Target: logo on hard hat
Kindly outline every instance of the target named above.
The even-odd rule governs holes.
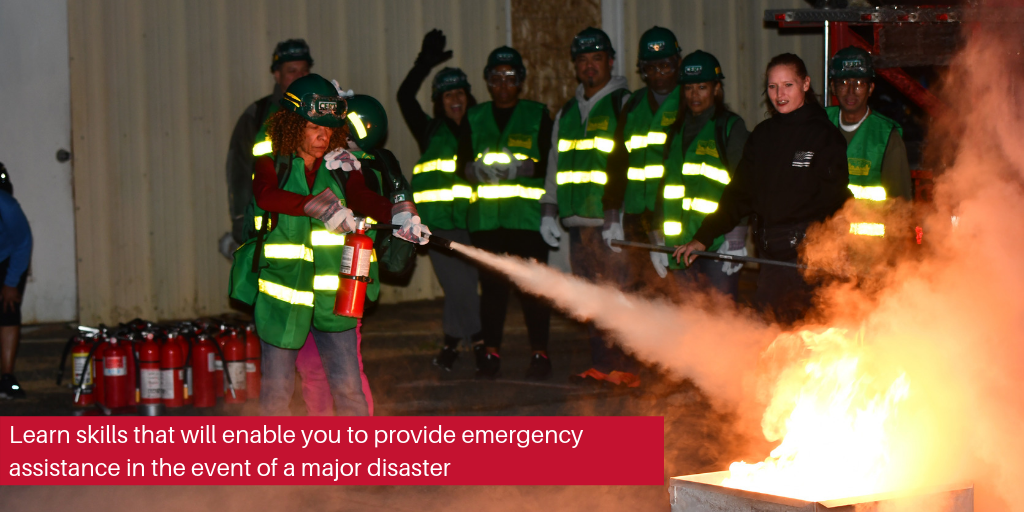
[[[663,41],[658,41],[656,42],[652,42],[648,44],[648,49],[655,52],[659,52],[666,48],[667,44]]]
[[[333,114],[337,112],[338,103],[335,101],[322,100],[318,101],[315,109],[323,114],[329,113]]]
[[[855,59],[851,60],[843,60],[843,71],[856,70],[860,70],[865,68],[864,62],[860,59]]]
[[[510,53],[498,53],[496,56],[497,60],[504,61],[508,61],[513,59],[513,55]]]
[[[689,66],[685,66],[684,73],[689,76],[696,76],[700,74],[702,70],[702,65],[691,65]]]
[[[578,39],[580,45],[583,46],[596,45],[597,41],[595,37],[585,37],[587,38],[582,38]]]

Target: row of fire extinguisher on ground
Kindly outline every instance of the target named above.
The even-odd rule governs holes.
[[[260,343],[252,324],[242,326],[216,322],[186,322],[170,325],[159,325],[137,319],[114,328],[101,326],[98,330],[82,326],[66,345],[58,372],[57,384],[61,386],[69,354],[72,361],[72,387],[74,391],[74,405],[85,408],[97,406],[104,414],[122,414],[161,415],[168,409],[191,405],[197,407],[213,407],[221,397],[225,403],[243,403],[248,399],[258,399],[260,393],[261,355]]]

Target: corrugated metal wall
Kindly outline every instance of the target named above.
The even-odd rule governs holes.
[[[419,154],[398,112],[394,94],[416,56],[423,33],[434,27],[444,29],[454,56],[450,64],[465,68],[478,97],[487,97],[480,71],[491,49],[506,43],[505,0],[362,1],[346,0],[187,0],[148,2],[130,0],[68,1],[80,322],[114,322],[138,316],[165,319],[227,312],[226,290],[229,265],[216,250],[217,240],[229,227],[224,163],[229,136],[237,117],[248,104],[272,90],[268,59],[277,40],[304,37],[312,48],[316,72],[339,80],[344,87],[379,97],[390,112],[391,128],[388,145],[409,172]],[[805,56],[816,84],[821,71],[821,34],[810,33],[784,35],[760,22],[764,7],[803,7],[801,0],[624,0],[625,48],[620,50],[633,87],[640,86],[635,70],[636,42],[643,31],[656,24],[674,29],[686,53],[699,47],[720,57],[727,77],[726,101],[753,126],[762,116],[760,83],[765,63],[774,54],[790,50]],[[394,302],[441,296],[427,259],[420,257],[408,287],[384,287],[381,301]],[[428,86],[420,92],[421,104],[428,105]]]
[[[505,43],[505,2],[498,0],[371,1],[303,0],[280,1],[202,0],[148,2],[68,0],[80,319],[82,323],[113,322],[139,316],[150,318],[181,318],[227,311],[228,262],[215,250],[218,238],[229,228],[225,171],[227,144],[235,121],[248,104],[272,91],[269,59],[276,41],[300,36],[309,42],[315,62],[313,71],[338,80],[343,86],[381,98],[391,116],[390,148],[409,171],[419,154],[398,112],[394,94],[418,53],[422,35],[433,26],[444,30],[455,53],[451,63],[472,70],[481,68],[490,50]],[[384,289],[383,301],[436,297],[442,293],[424,256],[408,287]],[[476,91],[485,90],[480,73],[468,73]],[[424,86],[419,99],[427,106],[430,86]]]

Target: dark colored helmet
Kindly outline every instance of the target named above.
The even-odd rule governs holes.
[[[445,67],[435,75],[432,84],[432,100],[435,101],[448,91],[463,88],[468,94],[471,88],[466,75],[460,68]]]
[[[303,60],[308,62],[311,68],[313,64],[313,60],[310,54],[309,47],[303,39],[291,39],[277,43],[272,58],[271,72],[278,70],[283,63],[293,61]]]
[[[711,54],[700,50],[696,50],[682,59],[680,74],[680,83],[685,84],[689,84],[707,82],[724,79],[719,61]]]
[[[874,74],[871,57],[867,51],[856,47],[850,46],[839,51],[831,58],[829,69],[829,77],[832,79],[855,78],[873,78]]]
[[[0,190],[5,190],[8,194],[13,195],[13,187],[10,181],[9,175],[3,163],[0,163]]]
[[[295,113],[315,124],[328,127],[339,127],[343,125],[346,113],[348,109],[345,100],[341,98],[335,86],[318,74],[311,74],[295,80],[288,88],[281,100],[281,105],[287,110]]]
[[[603,51],[607,53],[609,58],[615,58],[615,51],[608,36],[603,30],[591,27],[588,27],[577,34],[572,41],[570,50],[572,59],[575,59],[578,55]]]
[[[642,35],[639,43],[638,62],[653,61],[668,58],[679,55],[681,51],[676,37],[672,31],[663,27],[654,26]]]
[[[386,136],[388,128],[388,122],[385,110],[379,101],[372,97],[367,95],[356,94],[348,99],[348,110],[346,121],[349,127],[349,136],[362,150],[366,151],[378,148]]]
[[[507,46],[503,46],[492,51],[488,57],[484,72],[484,79],[487,80],[492,70],[496,67],[502,65],[510,65],[515,71],[520,83],[526,78],[526,70],[523,64],[522,58],[519,52],[512,48]]]

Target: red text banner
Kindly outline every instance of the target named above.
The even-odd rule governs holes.
[[[663,485],[664,475],[664,429],[662,417],[377,417],[371,418],[269,417],[0,417],[0,485]]]

